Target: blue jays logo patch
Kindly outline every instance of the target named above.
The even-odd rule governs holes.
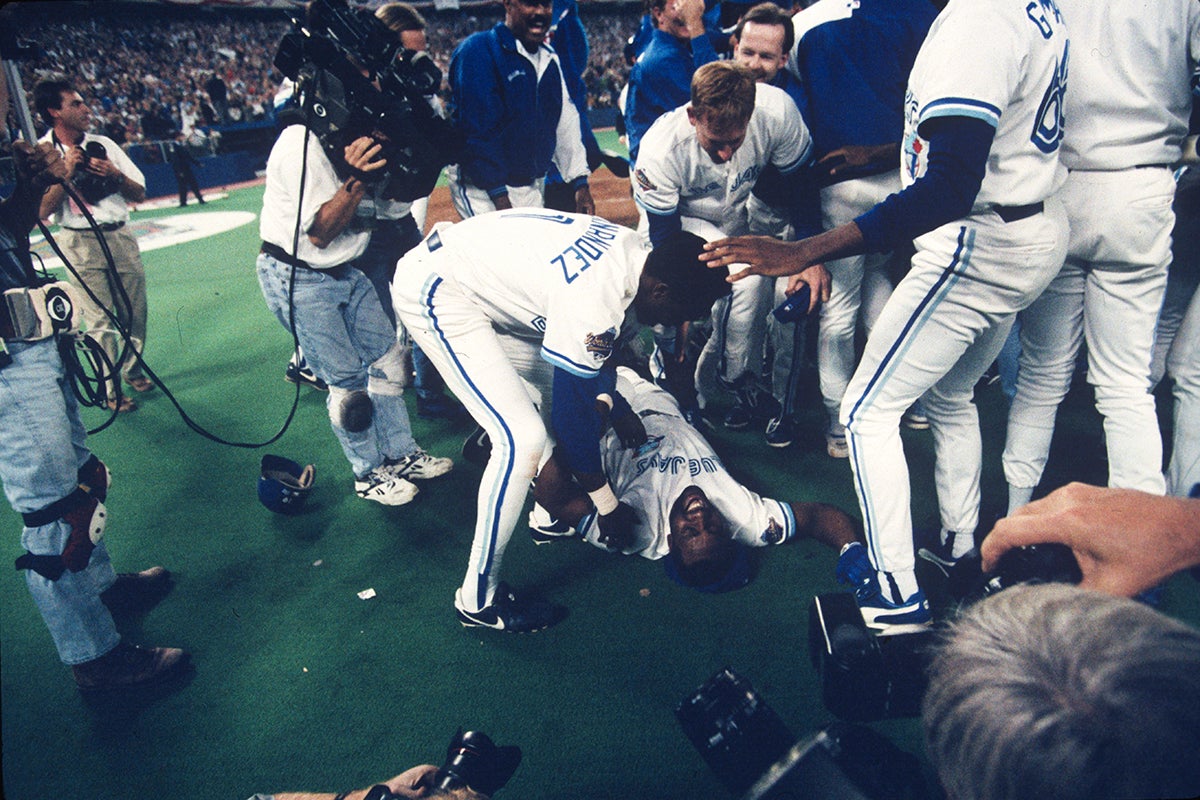
[[[649,179],[641,169],[636,169],[634,174],[637,184],[645,191],[656,191],[658,187]]]
[[[599,334],[588,333],[585,337],[585,348],[597,362],[603,362],[612,354],[615,344],[617,333],[616,328],[611,328]]]
[[[761,535],[761,541],[769,545],[774,545],[779,543],[783,540],[784,534],[784,529],[773,517],[769,519],[767,528]]]

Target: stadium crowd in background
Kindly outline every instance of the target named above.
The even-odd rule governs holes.
[[[23,79],[29,91],[39,79],[61,76],[60,64],[73,64],[84,99],[95,102],[96,130],[123,145],[171,138],[174,130],[191,137],[194,130],[268,120],[272,113],[271,101],[282,77],[271,63],[280,40],[291,26],[281,11],[238,13],[209,12],[198,18],[195,14],[173,17],[160,12],[144,16],[116,15],[101,10],[80,9],[67,21],[61,14],[50,16],[38,28],[36,43],[41,57],[22,63]],[[582,15],[592,53],[584,77],[591,107],[612,107],[629,73],[622,52],[627,37],[635,28],[639,5],[617,3],[614,8]],[[429,50],[445,75],[455,46],[470,34],[491,27],[503,11],[498,4],[454,12],[427,11]],[[213,98],[222,84],[225,98]]]

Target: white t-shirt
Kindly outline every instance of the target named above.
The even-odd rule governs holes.
[[[353,260],[364,252],[370,240],[370,230],[356,230],[353,224],[332,240],[326,248],[319,248],[309,240],[306,232],[312,225],[320,208],[341,189],[345,179],[339,177],[315,134],[307,134],[307,159],[305,155],[306,127],[292,124],[283,130],[274,145],[268,158],[262,213],[260,217],[260,234],[262,239],[292,253],[297,220],[299,224],[298,245],[295,256],[315,268],[331,268]],[[301,173],[306,177],[301,188]]]
[[[1181,143],[1187,135],[1192,104],[1191,77],[1200,55],[1200,4],[1192,0],[1103,0],[1057,0],[1069,28],[1071,43],[1069,86],[1066,98],[1062,161],[1070,169],[1116,170],[1151,164],[1172,165],[1181,158]]]
[[[104,146],[107,157],[127,178],[144,187],[145,183],[144,175],[132,160],[115,142],[106,136],[86,133],[79,144],[86,149],[89,142],[97,142]],[[93,205],[88,205],[88,210],[98,224],[127,222],[130,215],[128,203],[118,190],[108,195]],[[72,198],[65,196],[61,205],[50,217],[51,221],[68,228],[80,229],[89,228],[89,222]],[[53,131],[40,138],[40,142],[51,142],[65,155],[67,148],[53,137]]]

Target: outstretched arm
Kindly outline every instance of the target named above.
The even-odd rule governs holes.
[[[837,507],[823,503],[811,502],[791,502],[790,506],[796,519],[797,538],[810,538],[828,546],[838,552],[847,544],[857,541],[862,541],[861,527],[858,522]]]

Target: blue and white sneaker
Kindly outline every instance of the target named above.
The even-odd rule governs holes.
[[[885,597],[877,580],[873,583],[875,591],[869,594],[856,592],[856,598],[866,626],[884,635],[914,632],[922,630],[932,625],[932,616],[927,599],[920,589],[900,603],[895,603]]]

